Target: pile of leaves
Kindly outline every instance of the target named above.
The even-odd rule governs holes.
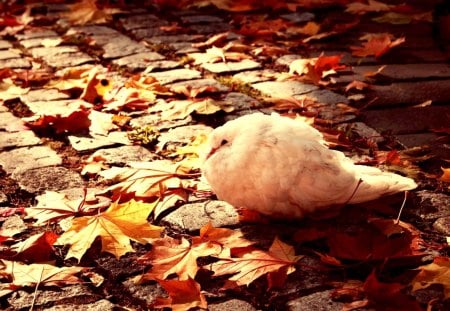
[[[80,168],[82,174],[103,189],[92,192],[86,190],[82,198],[72,199],[62,193],[48,191],[37,197],[37,205],[24,208],[2,209],[1,217],[24,217],[27,227],[14,231],[4,229],[0,230],[0,298],[23,288],[40,288],[88,282],[101,287],[102,278],[95,270],[82,264],[95,255],[91,250],[99,244],[104,257],[106,252],[118,260],[144,246],[146,253],[136,259],[144,272],[133,279],[137,284],[158,283],[167,293],[169,297],[158,297],[151,306],[155,308],[170,307],[175,310],[187,310],[194,307],[207,308],[207,296],[220,297],[221,292],[240,292],[255,285],[275,291],[292,282],[291,275],[307,269],[350,274],[346,281],[330,282],[332,298],[346,303],[345,309],[349,310],[367,306],[385,310],[422,310],[426,303],[429,309],[450,299],[450,258],[443,256],[447,243],[432,243],[423,239],[420,232],[410,224],[395,219],[396,213],[381,214],[365,206],[344,211],[350,215],[327,221],[305,220],[299,229],[295,223],[293,235],[271,237],[270,243],[261,243],[239,228],[216,228],[209,224],[189,235],[161,226],[160,217],[181,205],[208,195],[210,190],[200,178],[200,161],[208,131],[189,137],[189,141],[170,146],[159,137],[162,131],[192,122],[196,117],[232,113],[235,109],[215,86],[191,87],[187,86],[169,87],[163,85],[148,72],[128,74],[126,79],[118,78],[116,72],[98,66],[90,65],[54,72],[45,67],[31,70],[14,70],[6,68],[0,70],[0,92],[3,103],[8,104],[37,86],[59,91],[72,99],[61,113],[35,114],[24,119],[26,126],[45,135],[83,135],[105,139],[114,133],[129,132],[123,139],[127,143],[131,140],[152,149],[160,159],[147,163],[129,163],[125,166],[111,166],[103,156],[90,156]],[[290,53],[291,46],[274,44],[273,37],[280,41],[299,37],[302,45],[339,35],[354,28],[363,14],[379,13],[378,22],[405,23],[428,20],[428,12],[416,12],[406,5],[389,5],[374,0],[353,2],[325,0],[297,1],[181,1],[155,0],[160,7],[213,5],[229,11],[246,11],[266,7],[294,10],[300,6],[309,7],[338,4],[356,17],[349,22],[326,25],[311,21],[301,24],[258,16],[236,16],[237,31],[245,40],[228,40],[229,33],[218,34],[205,41],[194,44],[202,53],[188,55],[191,66],[209,63],[239,61],[245,59],[265,60]],[[334,77],[352,69],[341,63],[342,55],[323,55],[296,60],[277,79],[302,81],[323,87],[335,85]],[[348,47],[354,57],[381,57],[406,40],[402,37],[396,38],[386,33],[372,33],[361,37],[361,45]],[[318,112],[323,106],[312,98],[260,98],[273,109],[290,115],[301,114],[318,127]],[[82,1],[66,17],[72,24],[105,23],[119,10],[108,2]],[[12,34],[22,31],[34,20],[26,10],[21,16],[3,14],[0,20],[1,34]],[[406,170],[412,166],[395,151],[385,154],[377,149],[376,164],[396,165]],[[150,112],[157,122],[145,128],[132,128],[129,120],[142,112]],[[352,143],[344,133],[328,129],[328,139],[340,148],[353,148]],[[440,296],[423,302],[416,298],[420,292],[438,286]],[[371,87],[367,81],[352,81],[344,91],[363,90]],[[444,182],[450,182],[449,168],[444,168],[444,174],[439,178]],[[351,107],[340,105],[341,113],[356,112]],[[256,223],[251,228],[269,226],[273,223]],[[373,144],[366,142],[365,148],[374,148]],[[255,220],[247,215],[242,221]],[[367,77],[374,77],[378,73],[368,73]],[[119,1],[122,9],[127,6]]]

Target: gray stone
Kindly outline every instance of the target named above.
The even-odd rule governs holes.
[[[446,216],[448,217],[442,217],[437,219],[433,224],[433,228],[446,236],[450,236],[450,216]]]
[[[0,112],[0,129],[1,131],[14,132],[22,131],[25,129],[27,129],[23,121],[19,118],[15,117],[12,113],[8,112]]]
[[[280,74],[270,69],[263,69],[261,70],[245,71],[237,73],[232,78],[240,81],[244,83],[250,83],[248,84],[262,82],[273,80]]]
[[[132,30],[131,32],[136,39],[141,40],[145,38],[150,38],[156,36],[162,36],[167,34],[167,32],[163,30],[158,27],[151,27],[147,28],[140,28]]]
[[[9,42],[4,40],[0,40],[0,50],[8,49],[12,47],[12,44]]]
[[[19,40],[23,40],[35,38],[43,38],[47,37],[58,36],[58,35],[55,31],[46,29],[38,28],[34,28],[36,29],[27,30],[22,34],[16,34],[15,37]]]
[[[187,54],[191,53],[195,53],[201,51],[197,48],[193,47],[191,42],[174,42],[176,43],[172,43],[171,42],[170,47],[177,51],[175,53],[179,55]]]
[[[314,90],[318,90],[318,87],[310,84],[307,84],[296,81],[268,81],[266,82],[262,82],[254,84],[251,86],[262,93],[271,97],[289,97],[294,95],[298,95],[305,94]]]
[[[435,193],[431,191],[425,190],[413,192],[413,198],[415,209],[405,209],[405,213],[411,213],[423,219],[428,220],[433,220],[444,217],[450,217],[450,209],[448,208],[450,205],[450,196],[440,193]]]
[[[18,171],[28,170],[41,167],[61,165],[62,161],[61,157],[53,150],[46,146],[35,146],[33,147],[28,147],[18,148],[13,150],[7,151],[3,151],[0,155],[0,164],[7,173],[12,173]]]
[[[143,67],[137,67],[136,64],[129,64],[128,67],[134,69],[145,69],[146,74],[151,72],[168,70],[178,68],[176,67],[181,67],[182,64],[180,62],[171,60],[160,60],[158,61],[154,61],[146,63],[143,63],[146,65]]]
[[[437,140],[440,136],[434,133],[415,133],[413,134],[395,135],[396,140],[402,144],[405,148],[411,148],[415,147],[428,146],[438,144]]]
[[[212,131],[211,127],[201,124],[196,124],[194,125],[190,125],[177,127],[169,130],[169,131],[161,133],[158,138],[159,143],[158,146],[162,147],[165,143],[183,144],[187,144],[191,142],[192,138],[196,137],[201,134],[208,134]]]
[[[450,65],[445,63],[425,64],[390,64],[385,67],[376,77],[382,77],[391,79],[396,80],[405,80],[433,78],[450,78]],[[363,75],[368,72],[375,72],[380,68],[379,64],[378,66],[357,66],[352,70],[357,74]]]
[[[43,40],[48,40],[46,39],[52,40],[56,40],[60,37],[49,37],[45,38],[36,38],[28,39],[20,41],[20,44],[24,47],[28,49],[37,47],[42,46],[43,46]],[[62,43],[62,39],[60,39],[60,43],[55,45],[56,46],[60,45]]]
[[[183,22],[184,23],[192,24],[205,23],[218,23],[223,21],[222,19],[216,16],[208,15],[193,15],[189,16],[182,16],[181,19]]]
[[[37,47],[29,50],[34,58],[40,58],[49,59],[57,55],[62,54],[72,53],[79,52],[79,51],[78,47],[74,46],[58,46],[54,47]]]
[[[286,54],[288,55],[284,55],[276,59],[275,63],[278,65],[286,66],[289,67],[292,62],[296,60],[304,58],[303,56],[296,54]]]
[[[262,108],[263,106],[260,102],[253,98],[249,96],[242,93],[236,92],[228,92],[223,99],[224,102],[228,103],[234,107],[234,110],[248,110]]]
[[[31,63],[28,59],[24,58],[14,58],[12,59],[0,60],[0,68],[5,68],[22,69],[31,68]]]
[[[58,304],[59,300],[72,299],[80,300],[86,303],[97,301],[100,297],[90,291],[89,287],[77,284],[75,285],[64,287],[58,287],[58,289],[54,289],[38,290],[36,294],[32,291],[29,292],[21,290],[14,292],[8,299],[9,304],[14,308],[18,310],[29,309],[33,307],[39,307],[48,304]]]
[[[216,73],[231,73],[245,70],[249,70],[256,69],[261,67],[260,63],[254,61],[249,59],[243,59],[243,60],[236,62],[229,62],[223,63],[225,62],[215,63],[205,63],[201,64],[201,67],[211,72]]]
[[[316,15],[310,12],[292,12],[294,13],[290,13],[281,15],[281,17],[291,22],[296,23],[301,23],[314,20]]]
[[[5,132],[0,135],[0,150],[5,149],[16,147],[23,147],[28,146],[37,145],[41,143],[40,139],[31,131],[25,130],[26,131],[15,132],[17,133],[11,132]]]
[[[20,58],[21,56],[21,55],[20,51],[13,49],[10,49],[6,50],[0,50],[0,60],[4,60],[16,58]]]
[[[91,108],[93,105],[80,99],[62,99],[64,100],[42,101],[32,101],[27,103],[27,105],[31,111],[37,115],[51,115],[55,116],[58,115],[63,116],[68,116],[72,113],[79,110],[83,107],[87,108]]]
[[[59,54],[49,57],[44,57],[44,59],[50,66],[58,68],[63,67],[71,67],[80,65],[92,62],[94,61],[94,59],[88,55],[82,52],[78,52],[74,53],[71,53]]]
[[[98,149],[103,147],[107,147],[112,146],[119,144],[125,145],[130,144],[130,142],[127,137],[127,132],[111,132],[107,135],[109,136],[93,135],[92,137],[68,136],[69,141],[72,147],[76,150],[81,152],[86,151]]]
[[[216,92],[225,92],[229,90],[229,88],[220,83],[216,80],[211,78],[206,78],[208,79],[200,79],[185,81],[178,82],[165,85],[171,88],[174,88],[182,86],[191,87],[192,89],[196,89],[209,86],[216,88]],[[209,91],[212,92],[214,91]]]
[[[65,93],[63,93],[56,89],[37,89],[33,90],[30,90],[27,94],[20,96],[21,101],[27,105],[31,102],[42,101],[52,101],[57,100],[68,99],[69,97],[70,96]]]
[[[90,158],[100,157],[104,158],[106,163],[116,165],[123,165],[130,162],[145,162],[154,160],[158,157],[147,149],[141,146],[120,146],[120,147],[104,149],[97,150]]]
[[[148,52],[143,52],[126,56],[115,60],[113,60],[113,63],[119,66],[126,66],[130,68],[135,69],[146,68],[147,66],[151,66],[151,62],[164,59],[164,56],[158,53],[154,52],[146,51]]]
[[[328,290],[326,291],[318,292],[291,300],[287,302],[287,310],[292,311],[301,311],[305,310],[312,311],[331,311],[340,310],[344,307],[344,303],[332,301],[330,296],[332,291]]]
[[[162,85],[175,82],[178,81],[185,80],[189,80],[201,78],[201,74],[199,71],[195,70],[182,68],[183,69],[176,69],[167,71],[151,73],[149,74],[148,75],[153,77],[157,79]]]
[[[138,117],[134,118],[130,121],[130,125],[135,128],[150,126],[156,127],[160,131],[165,129],[169,129],[177,127],[186,125],[193,121],[191,115],[184,119],[178,120],[162,120],[159,114],[148,114]]]
[[[168,35],[158,36],[146,37],[145,40],[151,43],[156,44],[168,44],[178,42],[183,42],[196,41],[204,39],[204,35],[196,35],[182,34],[178,34],[176,35]]]
[[[45,167],[16,172],[12,176],[13,179],[17,180],[21,188],[31,193],[38,193],[46,190],[51,191],[59,191],[67,188],[78,187],[83,187],[83,181],[79,174],[66,168],[57,166],[58,167]]]
[[[364,57],[365,58],[357,57],[353,56],[352,54],[348,52],[344,52],[341,50],[331,50],[327,48],[329,50],[325,51],[315,51],[311,52],[309,56],[312,57],[319,57],[320,55],[329,56],[340,55],[343,57],[339,60],[341,64],[351,64],[359,66],[359,65],[364,64],[372,64],[377,63],[377,62],[376,58],[372,56]]]
[[[440,103],[446,103],[450,102],[450,92],[447,91],[450,89],[450,79],[448,80],[436,80],[416,82],[393,83],[390,85],[373,85],[371,89],[367,93],[368,101],[371,101],[371,107],[391,107],[395,105],[417,105],[429,100]]]
[[[106,26],[94,25],[87,25],[83,26],[80,26],[72,27],[67,31],[66,35],[70,35],[82,33],[82,34],[91,35],[120,35],[120,32],[112,28]]]
[[[128,31],[140,28],[151,28],[169,24],[168,23],[168,21],[159,19],[156,15],[150,14],[141,14],[139,15],[134,15],[121,18],[119,20],[122,25],[124,29]]]
[[[142,284],[135,284],[132,278],[123,282],[123,284],[133,296],[146,301],[149,305],[154,302],[156,297],[163,297],[167,295],[167,294],[163,289],[158,283],[148,284],[150,283]]]
[[[48,311],[65,311],[69,310],[82,311],[88,310],[86,311],[111,311],[116,310],[121,307],[116,305],[105,299],[102,299],[92,303],[82,304],[66,304],[56,305],[52,307],[46,307],[45,310]]]
[[[104,51],[103,58],[108,59],[117,58],[127,56],[132,54],[150,52],[144,45],[137,42],[125,36],[121,36],[110,38],[110,41],[101,47],[105,50]],[[152,56],[156,57],[155,54]]]
[[[213,23],[209,24],[194,24],[189,26],[190,30],[198,34],[215,34],[228,31],[231,29],[231,25],[226,23]]]
[[[198,230],[202,227],[210,222],[215,227],[221,227],[239,224],[239,216],[235,208],[226,202],[220,201],[207,201],[209,202],[186,204],[180,207],[162,219],[164,221],[173,225],[179,226],[181,228],[190,231]]]
[[[430,106],[426,107],[418,107],[396,108],[380,110],[362,110],[361,113],[362,120],[369,126],[381,132],[388,131],[393,134],[411,134],[425,132],[432,128],[444,128],[448,127],[448,115],[450,112],[450,107],[446,106]]]
[[[316,100],[320,103],[330,104],[345,103],[345,104],[349,103],[349,100],[344,96],[338,93],[333,92],[329,90],[323,89],[320,89],[316,90],[312,90],[312,91],[302,95],[296,96],[295,95],[292,97],[299,99],[306,97],[312,98]]]
[[[258,309],[255,309],[252,305],[245,301],[237,299],[232,299],[227,301],[208,305],[208,310],[211,311],[219,311],[230,310],[249,311],[255,311]]]

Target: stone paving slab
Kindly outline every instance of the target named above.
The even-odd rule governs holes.
[[[24,147],[15,149],[8,151],[4,151],[0,153],[0,164],[5,172],[10,173],[49,166],[56,166],[62,164],[62,159],[55,151],[50,148],[46,146],[36,146],[32,147]]]
[[[125,36],[121,36],[111,37],[109,42],[102,46],[104,51],[103,58],[108,59],[112,59],[127,56],[133,54],[151,52],[144,45],[133,40]],[[162,56],[156,56],[158,57],[163,57]]]
[[[36,38],[41,38],[57,36],[59,35],[54,31],[49,29],[35,28],[36,29],[25,30],[23,34],[16,34],[15,37],[19,40],[24,40]]]
[[[60,166],[50,166],[38,168],[30,169],[23,171],[17,171],[12,174],[12,178],[17,181],[21,189],[28,191],[30,193],[41,193],[45,191],[60,191],[69,188],[83,187],[84,183],[79,173]]]
[[[301,95],[293,95],[294,98],[298,99],[307,98],[311,98],[315,99],[320,103],[332,104],[343,103],[347,104],[349,101],[347,97],[329,90],[325,89],[318,89]]]
[[[63,93],[56,89],[34,89],[36,90],[31,90],[27,93],[23,95],[20,96],[20,100],[27,105],[32,102],[36,102],[60,100],[69,99],[69,95],[65,93]]]
[[[131,144],[127,136],[127,132],[110,132],[107,136],[97,135],[93,135],[90,137],[76,136],[72,135],[68,136],[69,142],[74,149],[81,152],[99,149],[100,148],[112,146],[117,145],[126,145]]]
[[[31,68],[31,63],[28,59],[22,58],[14,58],[12,59],[0,60],[0,68],[4,68],[21,69]]]
[[[79,111],[82,107],[91,108],[93,107],[93,105],[83,100],[79,99],[61,99],[63,100],[41,101],[31,101],[27,102],[27,105],[30,110],[37,115],[53,115],[68,116],[75,111]]]
[[[188,42],[204,40],[204,36],[198,34],[194,35],[188,34],[181,34],[177,35],[172,35],[154,36],[143,38],[144,40],[154,44],[169,44],[177,42]]]
[[[14,49],[10,49],[6,50],[0,50],[0,60],[4,60],[16,58],[20,58],[21,57],[21,53],[20,50]]]
[[[184,81],[167,84],[166,85],[167,87],[174,88],[185,86],[194,89],[205,87],[215,87],[217,92],[224,92],[229,91],[228,87],[220,83],[216,80],[211,78],[207,78],[205,79],[199,79]]]
[[[138,14],[140,15],[135,15],[129,16],[122,18],[118,19],[124,29],[128,31],[141,28],[151,28],[166,25],[169,23],[167,20],[160,19],[160,18],[153,14]]]
[[[79,50],[77,46],[57,46],[55,47],[39,47],[33,48],[29,50],[34,58],[43,58],[48,59],[54,56],[59,54],[63,54],[79,52]]]
[[[0,112],[0,131],[13,132],[17,132],[22,131],[27,128],[26,127],[21,119],[14,116],[12,113],[8,112]]]
[[[145,73],[148,73],[158,71],[163,71],[178,68],[182,66],[181,62],[170,60],[161,60],[157,61],[153,61],[146,63],[145,62],[141,63],[136,63],[128,65],[128,68],[133,69],[145,69]],[[141,65],[145,65],[146,66],[141,66]]]
[[[205,63],[201,64],[201,67],[211,72],[220,74],[221,73],[232,73],[247,70],[257,69],[261,67],[261,64],[255,61],[248,59],[243,59],[243,60],[236,62],[231,62],[209,63]]]
[[[80,304],[79,305],[75,304],[65,304],[57,305],[47,308],[44,309],[47,311],[65,311],[69,310],[78,311],[111,311],[115,310],[122,309],[121,307],[116,305],[105,299],[102,299],[92,303]]]
[[[28,131],[12,132],[5,132],[0,134],[0,150],[5,149],[9,149],[15,147],[21,147],[37,145],[41,143],[41,141],[32,131],[26,130]],[[1,118],[1,113],[0,116]]]
[[[386,66],[379,74],[379,76],[395,80],[429,79],[438,78],[450,78],[450,64],[444,64],[440,63],[428,64],[418,63],[420,64],[391,64]],[[366,73],[371,72],[375,72],[381,67],[378,65],[376,66],[355,66],[353,69],[354,72],[362,76]]]
[[[366,93],[369,99],[374,99],[371,103],[371,107],[391,107],[397,105],[416,105],[421,104],[431,99],[435,103],[446,103],[450,102],[450,92],[447,91],[450,89],[450,80],[432,80],[430,81],[423,81],[419,83],[410,82],[398,83],[393,83],[390,85],[376,85],[372,86],[371,90]]]
[[[191,25],[189,26],[190,30],[191,31],[198,34],[205,34],[205,35],[213,33],[219,33],[228,31],[231,29],[231,25],[230,25],[226,23],[210,23],[206,24],[197,24]]]
[[[158,156],[147,149],[141,146],[118,146],[120,147],[100,149],[94,152],[90,157],[91,160],[96,157],[100,157],[105,159],[105,163],[115,165],[124,165],[131,162],[149,162],[154,160],[158,158]]]
[[[37,47],[43,46],[45,41],[43,40],[52,41],[59,44],[55,44],[57,45],[56,46],[60,45],[62,43],[62,39],[60,37],[56,36],[51,36],[53,37],[34,38],[22,40],[21,39],[20,44],[24,47],[28,49],[32,48]],[[59,43],[58,42],[59,39]]]
[[[360,112],[364,123],[380,131],[388,131],[393,134],[409,134],[425,132],[434,128],[447,128],[449,123],[448,118],[450,111],[450,106],[428,106],[430,107],[404,108],[400,108],[381,110],[364,110]]]
[[[50,66],[58,68],[63,67],[71,67],[80,65],[92,62],[94,61],[94,59],[88,55],[82,52],[76,52],[74,53],[69,53],[59,54],[51,56],[46,56],[42,58],[50,65]]]
[[[12,44],[9,42],[5,40],[0,40],[0,50],[2,50],[12,48]]]
[[[132,69],[144,69],[148,66],[151,66],[151,62],[164,59],[164,56],[156,52],[146,51],[147,52],[142,52],[130,55],[112,61],[112,63],[121,66],[126,66]],[[161,63],[162,66],[165,63]],[[178,64],[179,63],[173,62],[174,63]]]
[[[177,81],[186,80],[198,79],[202,77],[201,73],[199,71],[191,69],[181,68],[183,69],[175,69],[167,71],[151,73],[147,75],[154,77],[155,78],[163,85],[175,82]]]
[[[145,38],[149,38],[157,36],[163,36],[167,34],[168,33],[158,27],[154,27],[152,28],[141,28],[133,29],[131,32],[136,39],[141,40]]]
[[[181,19],[183,23],[190,24],[196,24],[201,23],[205,24],[210,23],[218,23],[223,22],[222,18],[216,16],[210,15],[193,15],[189,16],[182,16]]]
[[[318,89],[318,87],[310,84],[306,84],[301,82],[295,81],[266,81],[268,82],[263,82],[252,84],[252,87],[264,94],[271,97],[289,97],[289,96],[305,94]]]

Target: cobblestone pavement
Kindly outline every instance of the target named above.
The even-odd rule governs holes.
[[[155,126],[160,132],[156,145],[185,144],[200,133],[208,133],[212,128],[235,116],[257,110],[270,111],[266,98],[289,97],[300,101],[307,97],[317,98],[324,105],[316,112],[316,117],[363,139],[423,152],[428,151],[428,174],[437,174],[450,156],[448,137],[438,131],[448,130],[450,113],[450,67],[446,53],[439,49],[432,35],[432,25],[428,22],[395,25],[375,22],[364,16],[358,26],[332,39],[311,41],[306,45],[297,44],[295,37],[271,35],[272,48],[285,47],[288,53],[272,54],[264,52],[264,47],[255,42],[253,48],[261,48],[261,52],[246,53],[252,57],[224,62],[201,62],[202,58],[211,57],[205,50],[213,45],[204,42],[216,34],[228,32],[220,40],[221,47],[230,42],[241,43],[252,42],[248,36],[234,32],[238,27],[236,20],[244,20],[241,15],[210,8],[195,10],[173,10],[159,11],[154,8],[130,8],[114,15],[113,21],[99,25],[73,25],[62,17],[68,6],[61,4],[36,6],[35,17],[42,13],[53,22],[26,26],[25,30],[0,38],[0,68],[25,69],[40,68],[62,73],[64,69],[94,65],[117,81],[124,81],[135,72],[156,78],[162,86],[198,89],[205,85],[225,107],[232,107],[233,112],[226,114],[220,112],[211,116],[189,115],[175,121],[163,122],[158,105],[168,104],[163,99],[154,106],[143,110],[124,109],[121,115],[130,117],[129,127]],[[30,89],[5,93],[2,89],[3,103],[0,107],[0,173],[3,180],[0,196],[0,208],[17,207],[35,203],[36,197],[46,191],[64,191],[74,197],[81,197],[84,187],[99,187],[93,180],[81,175],[82,163],[92,155],[104,157],[106,164],[123,165],[132,161],[149,161],[162,158],[156,149],[135,145],[129,139],[126,132],[100,129],[89,135],[59,133],[51,136],[44,128],[28,129],[21,119],[36,116],[54,115],[69,116],[82,107],[93,107],[92,102],[76,99],[68,93],[43,87],[39,84],[24,85]],[[42,290],[18,290],[1,301],[4,310],[44,309],[49,310],[103,310],[130,309],[145,310],[155,297],[164,293],[158,284],[135,285],[131,279],[143,269],[133,260],[145,250],[137,248],[137,254],[128,254],[117,260],[110,256],[98,256],[86,264],[92,266],[107,279],[99,288],[85,284]],[[330,277],[317,272],[300,272],[273,298],[256,296],[262,291],[254,286],[233,296],[218,293],[208,297],[210,310],[339,310],[344,304],[330,299]],[[446,189],[435,189],[435,184],[425,182],[412,194],[417,209],[405,213],[408,217],[433,239],[450,235],[450,198]],[[176,233],[190,234],[211,220],[214,226],[240,226],[236,211],[222,201],[189,202],[163,217],[162,222]],[[350,67],[335,77],[335,84],[324,87],[279,78],[289,71],[289,65],[297,59],[319,56],[323,52],[327,55],[343,54],[342,62]],[[353,57],[348,47],[360,45],[359,37],[366,32],[389,32],[396,37],[405,36],[407,41],[379,59]],[[305,18],[326,20],[341,14],[338,8],[306,13],[272,12],[265,18],[304,22]],[[345,85],[354,80],[368,81],[373,85],[369,90],[344,92]],[[287,225],[273,225],[261,239],[272,239],[275,234],[293,232]],[[18,216],[10,216],[3,219],[2,229],[24,225],[24,220]],[[377,71],[383,64],[388,66],[377,75],[370,77],[367,73]],[[359,109],[343,111],[343,103]],[[196,100],[187,98],[179,102],[191,102]],[[248,13],[252,18],[263,13]],[[104,115],[99,114],[93,120],[99,120]]]

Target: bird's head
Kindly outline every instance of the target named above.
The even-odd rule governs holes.
[[[207,151],[208,152],[205,159],[206,160],[208,159],[220,149],[223,148],[227,148],[232,145],[233,140],[237,134],[229,124],[225,124],[225,125],[217,128],[210,134],[209,141],[209,145]]]

